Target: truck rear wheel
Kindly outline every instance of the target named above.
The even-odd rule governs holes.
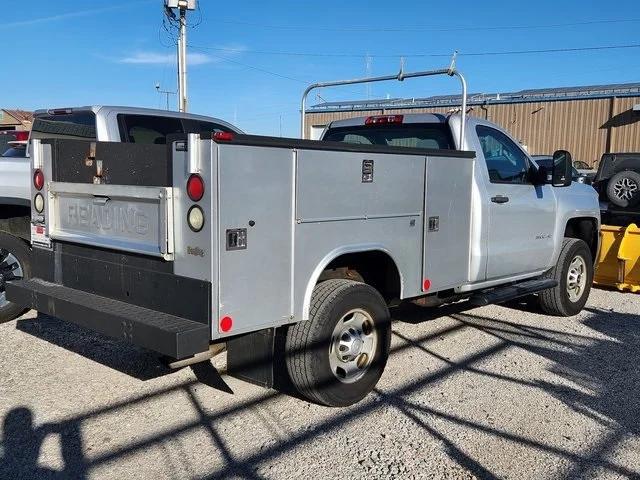
[[[311,302],[311,319],[289,327],[285,344],[287,370],[293,384],[300,393],[310,400],[329,406],[349,406],[363,399],[375,386],[383,372],[388,358],[391,334],[390,317],[386,304],[379,292],[369,285],[349,280],[333,279],[317,284],[313,292]]]
[[[559,316],[572,316],[578,314],[583,308],[588,298],[593,280],[594,268],[590,249],[584,241],[579,239],[566,238],[563,242],[560,254],[557,263],[544,277],[558,280],[558,285],[552,289],[546,290],[539,294],[539,302],[542,309],[547,314]]]
[[[25,311],[24,307],[11,302],[6,299],[5,282],[16,279],[27,278],[30,276],[30,255],[28,247],[26,243],[20,239],[6,233],[0,232],[0,323],[12,320],[20,315]]]

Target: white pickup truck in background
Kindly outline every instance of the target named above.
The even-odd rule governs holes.
[[[165,144],[167,135],[207,131],[242,132],[225,121],[206,116],[142,108],[106,106],[90,106],[86,107],[40,110],[35,112],[31,139],[54,138],[79,139],[91,141],[151,144]],[[0,322],[13,319],[23,311],[22,307],[7,301],[5,291],[5,282],[16,278],[29,277],[31,271],[30,258],[31,185],[32,181],[31,162],[27,155],[25,141],[12,142],[13,149],[0,158]]]

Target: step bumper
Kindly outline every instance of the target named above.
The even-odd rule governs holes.
[[[61,319],[102,334],[178,359],[185,358],[206,350],[209,345],[210,333],[208,325],[172,315],[48,282],[36,278],[7,282],[6,286],[7,298],[11,301]]]

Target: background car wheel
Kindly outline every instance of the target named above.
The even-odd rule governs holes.
[[[9,321],[21,315],[26,309],[20,305],[10,302],[6,299],[5,284],[6,281],[22,278],[29,278],[31,273],[30,262],[30,253],[27,244],[22,240],[6,233],[0,232],[0,323]]]
[[[607,195],[610,201],[617,206],[625,208],[634,206],[640,203],[640,173],[631,170],[619,172],[610,178],[607,187]]]
[[[541,292],[538,297],[540,306],[545,313],[557,316],[572,316],[578,314],[583,308],[588,298],[593,280],[594,268],[590,249],[584,240],[568,238],[564,240],[556,266],[545,275],[546,278],[552,278],[558,280],[558,285],[552,289]]]
[[[329,406],[349,406],[363,399],[375,386],[384,370],[389,353],[391,331],[389,314],[385,301],[376,289],[366,284],[349,280],[333,279],[317,284],[312,295],[310,320],[298,323],[288,329],[285,344],[286,365],[291,381],[299,392],[308,399]]]

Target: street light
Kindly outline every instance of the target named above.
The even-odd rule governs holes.
[[[155,87],[157,91],[160,95],[166,95],[166,109],[170,111],[169,102],[169,96],[172,95],[176,95],[176,92],[161,90],[161,88],[160,83],[155,83]]]

